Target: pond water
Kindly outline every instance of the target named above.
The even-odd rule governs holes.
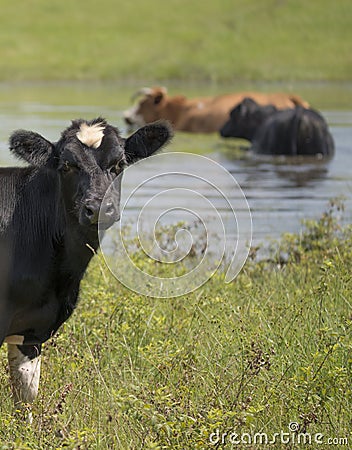
[[[218,86],[174,85],[170,90],[174,93],[182,92],[188,95],[205,95],[244,89],[271,90],[292,90],[306,98],[312,105],[321,111],[328,121],[336,145],[336,155],[331,161],[324,163],[318,161],[302,163],[255,158],[238,149],[238,145],[233,141],[224,140],[215,134],[208,136],[193,135],[182,133],[177,134],[168,149],[170,151],[203,154],[221,164],[232,174],[243,190],[251,210],[253,223],[253,244],[264,243],[277,238],[284,232],[299,232],[302,219],[312,219],[320,217],[327,206],[329,199],[344,195],[346,208],[345,219],[349,223],[351,216],[352,168],[352,86],[348,84],[342,85],[319,84],[292,86],[284,85],[249,85],[222,88]],[[59,84],[0,84],[0,164],[5,165],[18,164],[9,153],[7,143],[10,133],[14,130],[20,128],[36,131],[53,141],[57,140],[61,131],[69,125],[71,119],[82,117],[89,119],[98,116],[102,116],[119,127],[122,133],[126,132],[122,117],[122,111],[130,106],[130,97],[140,86],[132,83],[121,86],[110,84],[97,84],[63,83]],[[174,220],[183,220],[182,211],[173,215]],[[141,201],[148,201],[147,197]],[[148,196],[152,194],[149,189]]]

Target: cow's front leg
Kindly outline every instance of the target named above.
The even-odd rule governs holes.
[[[15,406],[16,410],[28,411],[27,420],[32,423],[32,415],[30,410],[30,406],[36,398],[38,391],[40,375],[41,345],[20,345],[8,344],[8,358],[11,383]]]

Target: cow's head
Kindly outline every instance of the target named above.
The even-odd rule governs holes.
[[[264,121],[268,117],[278,110],[272,105],[261,106],[252,99],[250,98],[244,98],[240,103],[231,110],[229,119],[220,130],[221,137],[233,137],[246,139],[251,141],[257,129]]]
[[[161,112],[165,105],[167,97],[167,90],[163,87],[155,87],[153,88],[141,88],[133,97],[133,99],[141,95],[143,96],[135,106],[124,112],[124,119],[127,124],[131,126],[140,126],[162,119],[162,115]]]
[[[74,120],[71,126],[64,130],[59,141],[55,143],[50,142],[39,134],[34,132],[21,130],[14,132],[10,138],[10,148],[14,154],[34,166],[57,171],[60,178],[63,197],[68,217],[79,222],[82,226],[97,227],[99,218],[99,225],[106,229],[119,219],[120,176],[115,190],[109,190],[111,198],[102,201],[108,188],[112,183],[123,171],[124,167],[151,155],[169,141],[172,135],[171,128],[167,122],[159,122],[145,126],[126,139],[121,137],[117,128],[108,124],[104,119],[98,118],[90,121],[82,120]],[[104,211],[100,211],[103,204]]]

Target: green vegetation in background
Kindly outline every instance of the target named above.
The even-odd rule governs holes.
[[[117,2],[113,0],[64,2],[60,0],[30,0],[23,2],[3,2],[1,6],[0,24],[1,80],[54,80],[59,79],[74,80],[116,79],[125,80],[166,80],[173,79],[221,82],[237,80],[351,80],[352,58],[351,53],[352,31],[351,23],[352,5],[351,0],[282,0],[223,0],[219,1],[157,0],[152,1],[140,0]]]
[[[142,297],[123,288],[114,280],[96,256],[84,281],[79,308],[58,335],[44,345],[42,379],[40,394],[35,406],[35,421],[31,428],[11,416],[12,403],[5,370],[0,371],[0,449],[34,449],[166,449],[175,450],[219,448],[209,442],[210,434],[219,429],[220,433],[266,433],[270,440],[275,433],[289,433],[289,423],[298,422],[301,433],[322,434],[325,443],[330,438],[348,439],[349,445],[341,445],[334,448],[350,448],[352,441],[351,427],[352,417],[352,380],[351,300],[352,228],[341,228],[337,219],[341,204],[331,206],[318,222],[308,222],[301,235],[287,235],[276,245],[270,258],[259,262],[249,261],[234,282],[225,286],[222,274],[215,276],[196,292],[177,299],[155,299]],[[260,445],[260,448],[288,448],[277,441],[275,445]],[[150,273],[150,262],[144,261],[144,268]],[[5,349],[1,349],[1,357],[5,360]],[[247,446],[256,450],[259,445]]]

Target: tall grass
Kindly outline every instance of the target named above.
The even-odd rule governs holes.
[[[35,406],[35,420],[32,429],[15,420],[10,413],[12,405],[5,370],[1,371],[0,414],[0,448],[5,449],[183,449],[232,448],[229,442],[216,446],[216,433],[244,433],[246,443],[256,433],[266,433],[270,440],[275,433],[289,432],[289,423],[299,423],[299,433],[320,434],[326,444],[328,438],[340,438],[340,448],[347,448],[345,438],[351,446],[352,388],[351,298],[352,228],[342,229],[335,217],[337,208],[330,208],[318,222],[308,222],[301,235],[287,235],[276,246],[268,260],[248,261],[244,269],[232,284],[225,285],[221,274],[215,276],[202,288],[191,294],[177,299],[161,300],[141,297],[124,289],[101,265],[99,258],[95,258],[85,279],[78,309],[56,337],[45,345],[41,391]],[[292,431],[290,447],[277,440],[275,445],[243,445],[238,448],[291,448],[293,440],[299,434]]]
[[[308,2],[304,0],[266,1],[223,0],[219,2],[209,1],[165,0],[122,2],[107,0],[77,0],[73,2],[33,0],[25,2],[2,2],[0,19],[1,80],[109,79],[156,80],[180,79],[185,80],[202,80],[216,82],[234,82],[239,79],[252,80],[350,80],[352,69],[350,46],[352,35],[350,23],[352,8],[350,1],[315,0]]]

